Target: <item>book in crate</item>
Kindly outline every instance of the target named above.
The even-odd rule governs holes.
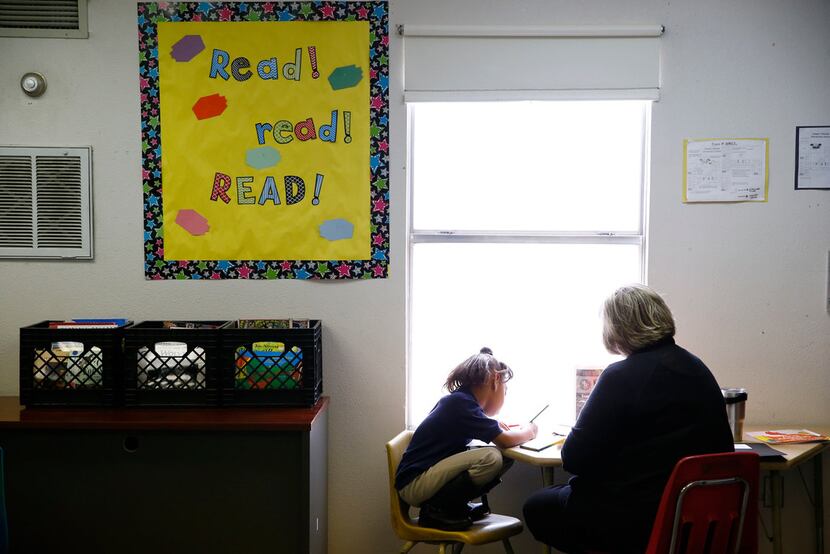
[[[49,321],[48,326],[51,329],[109,329],[123,327],[130,323],[128,319],[114,318],[109,319],[74,319],[58,321]]]
[[[84,406],[111,406],[119,401],[118,392],[123,359],[121,343],[124,329],[131,323],[125,319],[45,321],[20,329],[20,389],[21,403],[25,405]]]
[[[130,406],[217,406],[220,400],[220,331],[229,321],[183,321],[158,320],[141,322],[128,329],[125,334],[125,403]]]
[[[321,324],[319,320],[299,319],[260,319],[256,320],[240,320],[223,330],[223,363],[228,368],[223,384],[223,403],[231,405],[314,405],[322,391],[322,363]]]

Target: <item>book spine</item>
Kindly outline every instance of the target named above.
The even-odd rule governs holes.
[[[109,325],[102,323],[59,323],[54,325],[49,324],[49,329],[117,329],[119,325]]]

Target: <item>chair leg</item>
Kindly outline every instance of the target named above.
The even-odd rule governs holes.
[[[405,554],[409,552],[417,543],[418,542],[408,541],[401,547],[400,554]]]
[[[446,549],[447,544],[445,543],[440,543],[439,546],[439,554],[447,554]]]
[[[510,539],[505,539],[502,541],[505,549],[506,554],[514,554],[514,552],[511,544],[509,540]]]

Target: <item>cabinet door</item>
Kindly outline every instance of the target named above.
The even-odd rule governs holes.
[[[308,548],[307,471],[303,469],[303,434],[298,432],[144,432],[135,434],[109,431],[51,431],[17,430],[0,432],[0,443],[6,450],[7,502],[12,552],[29,553],[42,552],[127,553],[205,553],[250,554],[283,552],[298,553]]]

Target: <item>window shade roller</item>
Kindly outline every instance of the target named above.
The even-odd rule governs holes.
[[[398,34],[409,37],[418,36],[423,37],[427,36],[460,37],[545,37],[549,38],[564,37],[660,37],[665,31],[665,27],[661,25],[573,26],[457,26],[433,25],[399,25],[397,28]]]
[[[461,91],[642,91],[638,96],[655,98],[659,89],[659,37],[663,27],[585,27],[563,28],[530,27],[526,28],[466,27],[424,27],[407,25],[401,30],[404,37],[404,80],[406,93]],[[632,97],[623,92],[621,98]]]

